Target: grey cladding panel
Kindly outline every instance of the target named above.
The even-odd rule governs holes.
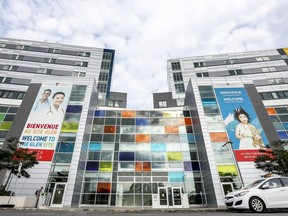
[[[29,85],[31,81],[30,79],[24,79],[16,78],[12,78],[12,79],[11,83],[16,84],[25,85]]]
[[[72,72],[68,71],[60,70],[53,70],[51,73],[51,75],[67,76],[72,76]]]

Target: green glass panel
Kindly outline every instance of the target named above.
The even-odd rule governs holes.
[[[112,162],[100,162],[100,169],[98,170],[106,172],[111,172],[112,170]]]
[[[5,114],[1,113],[0,114],[0,121],[3,121],[4,117],[5,119]]]
[[[70,122],[63,122],[61,132],[77,132],[79,124],[80,123]]]
[[[11,128],[12,122],[2,122],[0,128],[0,130],[9,130]]]
[[[167,152],[167,155],[168,161],[182,161],[182,152]]]

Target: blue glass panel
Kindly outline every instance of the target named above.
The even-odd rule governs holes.
[[[94,116],[103,116],[104,118],[105,115],[105,111],[103,110],[96,110]]]
[[[187,171],[192,171],[192,166],[191,162],[185,161],[184,164],[184,170]]]
[[[191,162],[193,171],[199,171],[200,169],[200,167],[199,162]]]
[[[82,106],[80,105],[68,105],[66,111],[66,113],[81,113],[82,111]]]
[[[74,143],[64,142],[58,142],[57,145],[56,151],[63,152],[73,152],[74,148]]]
[[[188,142],[188,138],[187,135],[179,135],[180,137],[180,142],[183,143],[187,143]]]
[[[120,152],[119,159],[119,161],[134,161],[134,152]]]
[[[147,118],[136,118],[136,125],[149,125],[149,119]]]
[[[216,99],[214,98],[201,98],[202,103],[205,104],[217,104]]]
[[[284,131],[277,131],[280,138],[281,139],[288,139],[287,133]]]
[[[98,142],[93,143],[91,142],[89,146],[89,150],[92,151],[100,151],[101,149],[101,143],[96,143]]]
[[[183,172],[169,172],[169,181],[172,182],[183,182],[184,174]]]
[[[288,130],[288,123],[283,123],[284,129],[287,130]],[[274,123],[273,122],[273,124],[274,124]]]
[[[195,139],[194,134],[187,134],[188,140],[188,142],[195,142]]]
[[[92,170],[97,171],[99,168],[99,162],[94,162],[88,161],[86,166],[86,170]]]
[[[151,143],[151,151],[154,152],[166,152],[166,144],[164,143]]]

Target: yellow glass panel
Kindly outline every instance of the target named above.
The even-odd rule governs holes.
[[[283,48],[283,49],[286,54],[287,56],[288,54],[288,48]]]
[[[182,152],[167,152],[167,155],[168,161],[182,161],[183,160],[182,157]]]
[[[122,111],[122,117],[132,117],[130,118],[136,117],[136,111]]]
[[[78,130],[79,123],[71,122],[63,122],[61,130],[61,132],[77,132]]]
[[[163,113],[163,117],[166,118],[173,117],[177,117],[177,115],[176,111],[164,111]]]
[[[106,172],[111,172],[112,170],[112,162],[100,162],[100,169],[98,170]]]
[[[12,122],[2,122],[0,126],[0,130],[9,130],[11,128]]]
[[[236,165],[218,165],[217,168],[218,172],[220,176],[224,174],[228,174],[230,173],[235,175],[239,175],[238,174],[237,170]]]

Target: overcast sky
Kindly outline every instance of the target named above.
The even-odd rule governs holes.
[[[114,49],[116,52],[111,91],[128,92],[128,108],[134,109],[148,109],[153,108],[153,92],[168,92],[167,79],[167,59],[203,55],[216,54],[288,47],[288,0],[283,0],[0,0],[0,37],[34,40],[93,47]]]

